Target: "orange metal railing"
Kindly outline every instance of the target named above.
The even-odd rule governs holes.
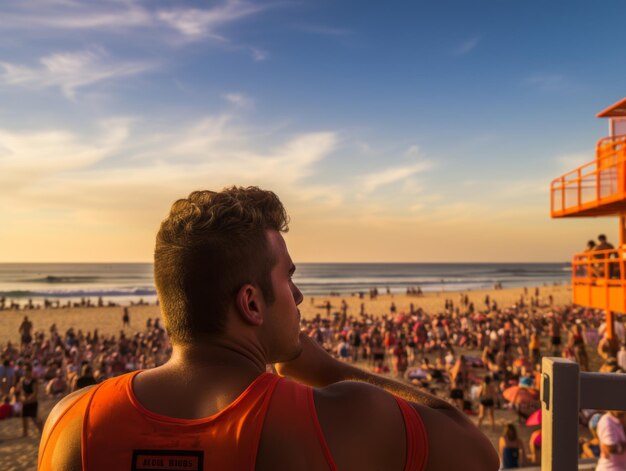
[[[626,312],[626,249],[602,250],[575,254],[572,261],[572,287],[574,295],[574,302],[589,307],[614,310],[620,312]]]
[[[626,265],[626,249],[613,249],[609,250],[600,250],[575,254],[572,261],[572,284],[601,284],[607,286],[626,286],[626,275],[624,268]]]
[[[551,186],[551,210],[552,216],[559,216],[571,214],[618,201],[626,200],[626,135],[607,137],[599,140],[596,146],[596,159],[552,181]]]

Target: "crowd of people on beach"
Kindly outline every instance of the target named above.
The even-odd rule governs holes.
[[[134,370],[150,368],[161,365],[170,357],[171,349],[165,330],[158,319],[149,319],[144,330],[128,333],[121,329],[118,335],[102,335],[97,329],[92,332],[85,332],[71,328],[61,333],[53,323],[47,331],[34,331],[32,322],[26,315],[19,328],[20,345],[9,342],[1,347],[0,386],[1,405],[0,410],[0,419],[21,415],[23,424],[23,436],[28,436],[29,422],[33,423],[41,432],[42,424],[38,409],[39,387],[43,388],[47,396],[58,399],[73,391]],[[123,310],[123,327],[128,327],[128,310]]]
[[[78,300],[70,299],[53,299],[45,298],[40,302],[35,302],[32,298],[28,298],[25,302],[20,302],[19,298],[7,298],[1,295],[0,300],[0,311],[7,310],[25,310],[48,309],[90,308],[113,307],[117,307],[121,305],[112,300],[105,301],[100,295],[94,303],[90,297],[83,297]],[[131,301],[130,305],[149,305],[149,303],[142,298],[137,301]],[[156,304],[158,305],[158,300]]]
[[[334,306],[328,299],[319,304],[320,311],[313,319],[302,319],[302,329],[324,348],[345,362],[351,362],[380,374],[391,374],[448,400],[470,415],[475,415],[480,428],[486,421],[493,431],[496,426],[494,409],[508,409],[518,423],[507,423],[499,442],[501,459],[504,467],[540,462],[541,430],[535,430],[528,445],[519,440],[516,427],[526,423],[539,408],[538,393],[542,355],[561,356],[577,361],[583,371],[590,371],[590,348],[594,348],[602,362],[599,372],[626,372],[626,359],[624,319],[617,319],[615,326],[616,342],[606,339],[603,312],[571,306],[554,307],[551,295],[542,296],[538,287],[533,293],[526,289],[516,304],[509,307],[500,306],[486,294],[481,306],[474,305],[465,293],[446,299],[442,312],[428,313],[412,305],[407,312],[399,312],[393,300],[386,312],[368,312],[364,303],[357,312],[351,312],[345,300]],[[170,357],[171,349],[166,332],[158,319],[150,319],[143,330],[130,332],[128,308],[124,308],[122,318],[122,329],[115,337],[72,329],[60,333],[54,324],[46,331],[36,330],[26,315],[19,329],[20,345],[9,344],[1,346],[0,389],[2,399],[0,418],[22,415],[24,436],[28,435],[28,425],[31,421],[41,430],[38,408],[39,386],[51,397],[59,398],[77,389],[131,371],[161,365]],[[601,422],[594,412],[581,415],[583,423],[594,424],[592,440],[581,444],[581,456],[599,456],[596,429]]]
[[[507,408],[517,416],[519,423],[524,423],[540,409],[538,394],[542,355],[570,358],[578,362],[583,371],[590,371],[589,348],[595,348],[602,362],[599,372],[626,372],[626,355],[623,319],[618,319],[614,327],[621,346],[618,352],[605,336],[604,313],[571,306],[555,308],[550,294],[542,299],[538,287],[533,297],[527,290],[515,306],[502,309],[486,294],[483,306],[473,306],[466,294],[460,294],[456,306],[453,299],[445,299],[445,311],[432,316],[419,309],[411,308],[409,313],[397,313],[393,302],[386,313],[377,315],[362,312],[349,316],[342,307],[331,316],[319,314],[315,319],[303,321],[304,330],[325,348],[344,361],[360,363],[379,373],[388,373],[404,379],[437,395],[448,397],[450,401],[471,415],[477,415],[479,428],[486,419],[495,429],[494,408]],[[535,430],[527,447],[519,446],[516,453],[509,451],[518,440],[515,424],[507,424],[500,441],[501,460],[507,467],[514,467],[514,463],[538,463],[540,459],[541,430]],[[590,413],[582,416],[585,423],[589,422]]]

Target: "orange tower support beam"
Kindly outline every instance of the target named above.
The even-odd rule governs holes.
[[[606,309],[606,335],[610,342],[613,342],[614,338],[614,317],[613,313],[610,309]]]
[[[606,324],[606,334],[608,339],[613,342],[615,337],[614,326],[614,317],[613,312],[609,308],[609,304],[608,293],[607,291],[607,295]],[[620,212],[619,215],[619,248],[623,248],[626,244],[626,213]],[[621,273],[622,271],[623,263],[620,262],[620,277],[625,276]],[[619,179],[622,180],[623,176]],[[607,289],[608,292],[608,286]]]

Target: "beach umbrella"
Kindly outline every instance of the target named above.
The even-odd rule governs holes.
[[[503,391],[503,396],[506,400],[510,402],[514,400],[518,393],[518,392],[521,388],[520,386],[514,385],[516,386],[511,386],[507,388]]]
[[[512,386],[504,390],[503,397],[508,401],[514,404],[517,404],[529,402],[533,402],[536,398],[532,388],[528,388],[517,386]]]
[[[523,389],[525,389],[529,391],[534,399],[537,400],[538,400],[540,396],[540,392],[539,389],[531,387],[527,387]]]
[[[542,418],[541,409],[538,409],[538,410],[534,412],[530,415],[526,421],[526,425],[529,426],[536,426],[541,425]]]

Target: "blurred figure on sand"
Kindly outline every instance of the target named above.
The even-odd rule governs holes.
[[[526,456],[523,442],[518,437],[517,430],[512,423],[507,423],[504,428],[499,440],[499,446],[500,458],[502,469],[507,469],[518,468],[526,464]]]
[[[22,414],[23,434],[24,438],[28,436],[28,425],[31,420],[39,431],[42,432],[43,425],[38,416],[38,383],[32,374],[32,366],[28,363],[24,368],[24,375],[19,381],[15,389],[18,391],[22,406]]]
[[[495,429],[495,425],[494,410],[497,394],[494,384],[492,383],[492,379],[490,375],[485,375],[482,384],[481,383],[478,397],[479,399],[479,404],[478,427],[482,427],[481,426],[486,414],[489,418],[493,432]]]
[[[622,411],[609,411],[602,416],[599,421],[597,427],[597,434],[600,444],[600,458],[596,467],[596,471],[622,470],[626,469],[626,436],[624,428],[626,424],[626,412]]]

